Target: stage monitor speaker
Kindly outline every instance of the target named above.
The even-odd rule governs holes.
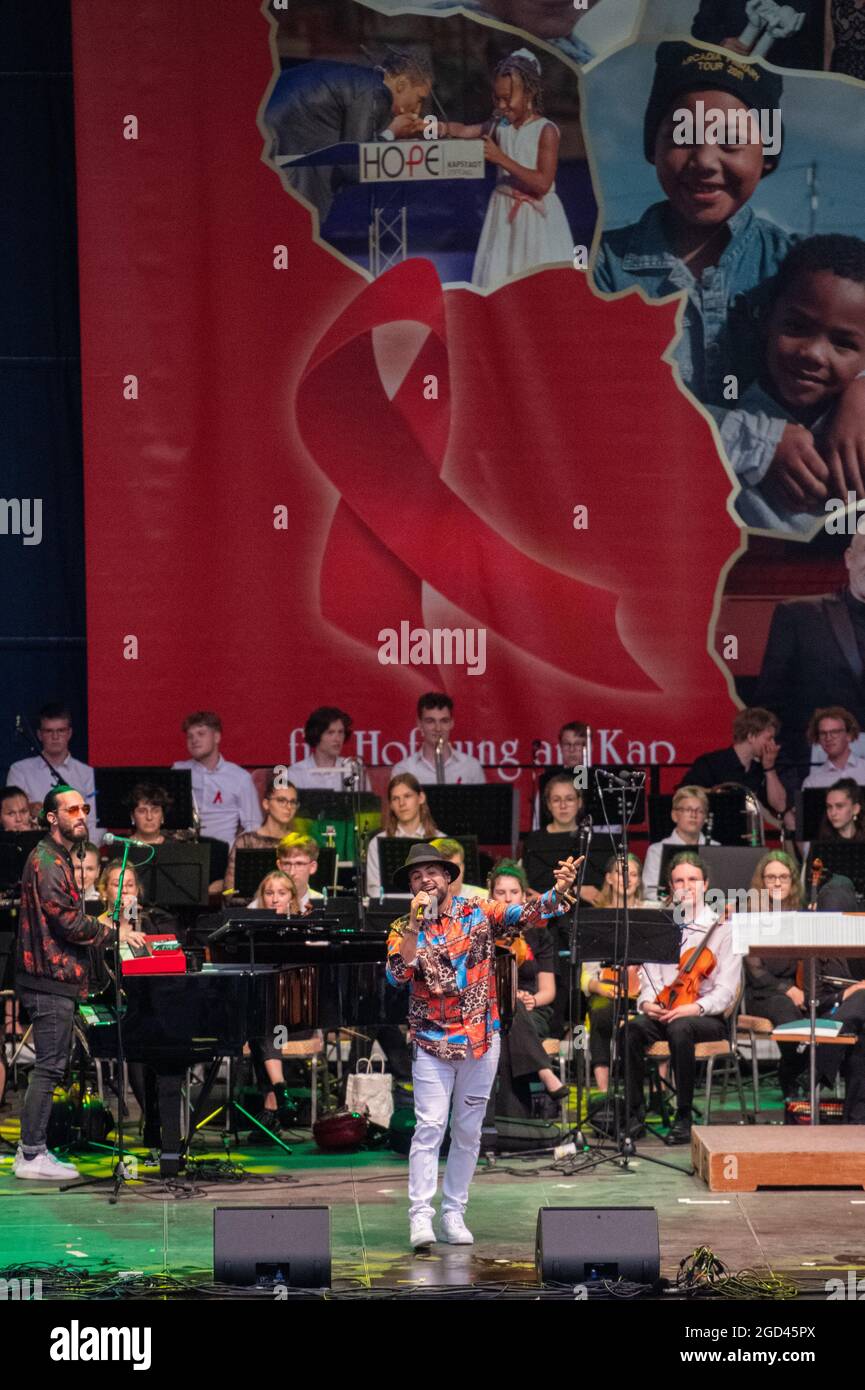
[[[330,1210],[326,1207],[215,1207],[214,1212],[214,1280],[234,1286],[283,1284],[293,1287],[317,1289],[331,1286]]]
[[[654,1284],[660,1275],[660,1255],[657,1211],[651,1207],[572,1208],[548,1208],[539,1209],[536,1244],[536,1265],[539,1282],[568,1284],[621,1279],[640,1284]]]

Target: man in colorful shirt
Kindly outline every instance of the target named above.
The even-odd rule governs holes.
[[[396,877],[413,895],[408,915],[394,922],[388,941],[388,978],[393,985],[410,985],[409,1027],[414,1049],[412,1075],[417,1123],[409,1157],[410,1243],[415,1250],[435,1242],[432,1221],[438,1159],[452,1103],[450,1151],[444,1177],[441,1226],[443,1238],[451,1244],[472,1244],[474,1239],[463,1222],[469,1187],[478,1157],[482,1124],[497,1069],[500,1046],[500,1020],[495,991],[495,943],[517,937],[525,926],[542,925],[569,907],[564,895],[574,881],[579,861],[562,860],[555,874],[555,887],[528,905],[452,897],[452,885],[460,869],[429,845],[415,845]]]

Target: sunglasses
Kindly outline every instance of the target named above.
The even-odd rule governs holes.
[[[77,805],[67,806],[59,809],[64,810],[66,814],[73,818],[83,817],[86,818],[91,813],[91,806],[85,803]]]

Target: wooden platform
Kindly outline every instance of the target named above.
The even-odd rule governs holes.
[[[692,1159],[696,1172],[713,1192],[753,1192],[762,1187],[813,1188],[840,1187],[865,1188],[865,1126],[827,1125],[817,1126],[696,1126],[692,1132]]]

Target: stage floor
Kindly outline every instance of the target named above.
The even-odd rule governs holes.
[[[323,1156],[304,1132],[298,1132],[291,1156],[276,1150],[241,1146],[230,1155],[248,1174],[241,1181],[209,1181],[167,1188],[154,1169],[139,1169],[150,1181],[131,1182],[113,1207],[106,1189],[61,1192],[50,1184],[25,1184],[12,1177],[9,1150],[0,1153],[0,1267],[45,1265],[98,1274],[130,1272],[212,1279],[212,1209],[218,1205],[327,1205],[331,1208],[334,1289],[368,1291],[437,1285],[534,1285],[534,1232],[540,1206],[650,1206],[658,1209],[663,1276],[674,1280],[680,1261],[698,1246],[708,1245],[729,1270],[789,1276],[805,1298],[826,1298],[828,1279],[865,1274],[865,1194],[860,1190],[775,1190],[714,1195],[691,1170],[688,1148],[669,1149],[652,1136],[638,1144],[638,1156],[627,1171],[611,1164],[569,1172],[567,1163],[553,1170],[551,1156],[497,1160],[492,1168],[482,1162],[473,1184],[467,1219],[477,1241],[473,1248],[437,1245],[427,1254],[413,1255],[407,1244],[406,1161],[386,1151],[342,1156]],[[79,1169],[87,1177],[110,1172],[110,1154],[82,1156]],[[0,1134],[14,1143],[19,1127],[11,1106],[0,1112]],[[219,1159],[223,1152],[219,1134],[207,1132],[202,1157]],[[146,1155],[133,1134],[132,1150],[141,1163]],[[654,1165],[651,1157],[666,1159],[675,1169]],[[730,1110],[716,1116],[730,1124]]]

